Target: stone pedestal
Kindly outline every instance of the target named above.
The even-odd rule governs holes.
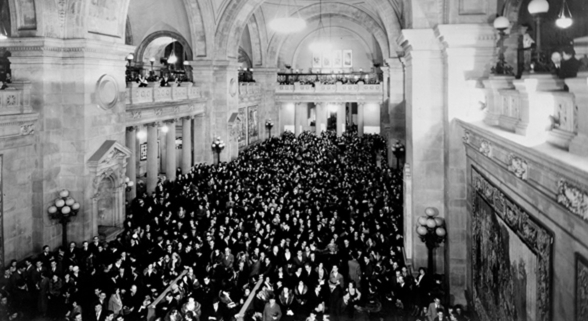
[[[520,94],[520,99],[519,120],[515,127],[515,133],[527,137],[534,137],[541,136],[546,134],[546,130],[549,125],[549,117],[553,112],[553,106],[545,104],[538,92],[543,91],[550,91],[563,90],[564,84],[562,80],[551,74],[531,74],[513,82],[515,87]]]
[[[228,162],[238,156],[238,137],[232,137],[229,123],[228,122],[231,115],[238,112],[239,97],[238,86],[238,68],[240,64],[235,60],[228,60],[224,61],[215,61],[214,68],[214,86],[211,90],[213,98],[213,106],[215,107],[210,109],[211,123],[211,131],[212,137],[218,137],[225,142],[226,147],[221,153],[221,162]],[[211,139],[208,144],[213,143]]]
[[[497,110],[501,104],[500,100],[502,97],[500,94],[500,90],[509,89],[514,89],[513,80],[516,78],[513,76],[504,76],[492,75],[488,79],[483,81],[487,92],[486,101],[487,112],[484,121],[487,125],[498,126],[501,113],[501,110]]]
[[[568,86],[571,93],[575,95],[577,109],[578,109],[577,119],[578,125],[578,133],[572,140],[569,146],[569,151],[574,154],[582,156],[588,156],[588,72],[582,72],[576,78],[566,79],[565,82]]]
[[[444,216],[443,204],[444,200],[444,164],[443,160],[444,144],[444,97],[443,92],[444,86],[442,54],[440,44],[432,29],[424,29],[416,30],[403,30],[401,41],[406,53],[406,123],[407,129],[406,152],[406,163],[410,164],[412,176],[405,178],[405,184],[412,186],[412,195],[404,193],[405,202],[412,205],[405,208],[405,231],[415,229],[418,217],[424,214],[424,208],[431,206],[438,208],[440,213]],[[418,238],[416,233],[408,233],[405,239],[406,258],[416,267],[427,265],[427,248]]]
[[[265,134],[260,134],[260,139],[267,139],[268,135],[266,134],[265,121],[271,119],[274,123],[274,128],[272,128],[272,136],[278,136],[282,133],[278,127],[278,123],[280,110],[280,106],[275,103],[275,93],[277,85],[277,76],[278,68],[262,68],[256,67],[254,73],[254,78],[261,87],[261,100],[258,111],[259,115],[260,133],[265,133]]]

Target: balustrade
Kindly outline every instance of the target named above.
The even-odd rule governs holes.
[[[138,87],[133,84],[132,87],[127,88],[126,104],[137,104],[161,102],[167,102],[189,100],[202,99],[201,90],[191,83],[184,82],[179,86],[173,84],[169,87],[160,87],[156,84],[148,87]]]
[[[294,85],[287,85],[281,84],[277,86],[276,93],[351,93],[349,94],[366,93],[381,94],[383,89],[382,84],[365,84],[362,82],[355,84],[344,84],[340,82],[334,84],[317,83],[311,84],[295,83]]]

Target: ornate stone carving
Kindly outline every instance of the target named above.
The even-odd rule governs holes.
[[[20,128],[20,134],[21,136],[25,136],[29,135],[34,134],[34,124],[22,124]]]
[[[507,165],[507,169],[515,175],[515,176],[524,180],[527,180],[528,172],[528,165],[527,161],[517,156],[516,156],[512,153],[511,152],[508,156]]]
[[[488,157],[492,157],[492,144],[486,140],[482,139],[480,144],[479,151],[481,153],[485,156]]]
[[[553,250],[553,236],[550,231],[546,229],[524,209],[507,196],[474,167],[472,165],[471,176],[473,187],[470,200],[473,204],[474,218],[472,224],[472,233],[474,244],[478,244],[480,236],[485,233],[491,233],[482,229],[483,220],[480,199],[484,199],[490,206],[495,214],[502,219],[507,226],[536,254],[537,263],[536,276],[537,320],[544,321],[551,320],[552,301],[551,296],[551,281],[553,273],[551,261]],[[494,314],[498,311],[486,311],[480,299],[483,295],[474,287],[473,291],[475,308],[480,312],[480,320],[494,320],[487,313]],[[480,252],[475,246],[472,250],[472,262],[474,262],[474,270],[479,269],[478,265]]]
[[[132,118],[135,119],[140,119],[142,116],[142,112],[140,111],[131,111]]]
[[[576,253],[576,299],[576,316],[575,321],[581,321],[588,320],[588,260]]]
[[[584,220],[588,220],[588,194],[582,190],[578,187],[570,183],[563,179],[560,179],[558,183],[557,198],[557,202],[563,206],[571,212],[578,215],[584,219]]]
[[[157,109],[154,111],[154,113],[156,116],[161,116],[163,113],[163,109],[161,108]]]
[[[465,144],[469,144],[470,142],[471,137],[471,133],[470,132],[466,130],[463,137],[462,136],[463,141]]]

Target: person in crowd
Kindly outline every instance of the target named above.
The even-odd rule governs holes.
[[[53,254],[48,247],[39,257],[42,271],[48,265],[49,283],[49,313],[62,318],[67,314],[70,319],[83,310],[85,321],[97,318],[97,301],[100,306],[100,317],[105,319],[110,309],[115,320],[121,317],[126,321],[145,320],[150,304],[162,293],[167,293],[156,307],[156,315],[163,320],[190,319],[229,321],[242,308],[256,283],[262,282],[247,312],[261,320],[305,320],[313,317],[339,319],[377,318],[394,309],[396,300],[391,285],[398,272],[402,277],[402,177],[400,171],[377,165],[375,155],[385,153],[385,140],[379,135],[359,135],[351,131],[338,138],[333,132],[324,132],[319,136],[306,132],[296,137],[290,133],[275,137],[241,152],[235,161],[213,165],[198,164],[172,182],[162,176],[154,192],[141,194],[130,204],[122,233],[112,242],[102,242],[98,237],[80,247],[74,242]],[[30,296],[22,269],[16,262],[7,269],[7,301],[18,313],[24,310],[14,298]],[[418,287],[424,277],[417,277],[413,283],[406,283],[407,287]]]
[[[562,54],[561,68],[560,69],[559,76],[561,79],[572,78],[576,77],[581,64],[579,60],[575,56],[575,51],[573,47],[567,47],[563,49]]]

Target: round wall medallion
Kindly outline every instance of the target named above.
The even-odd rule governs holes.
[[[105,110],[111,109],[118,103],[119,97],[119,92],[117,83],[114,77],[106,74],[100,77],[96,85],[96,89],[95,93],[96,101],[99,107]]]
[[[234,97],[236,95],[237,91],[237,84],[235,80],[235,78],[231,78],[229,85],[229,92],[232,97]]]

